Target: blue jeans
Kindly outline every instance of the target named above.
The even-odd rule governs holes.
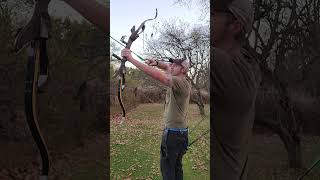
[[[160,152],[161,156],[160,157],[160,167],[163,180],[183,180],[183,176],[182,161],[183,155],[186,153],[188,144],[188,130],[186,129],[181,129],[181,131],[180,131],[176,129],[170,130],[172,129],[165,129],[163,133]]]

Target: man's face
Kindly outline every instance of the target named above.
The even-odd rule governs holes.
[[[214,47],[219,44],[219,42],[223,41],[228,34],[229,16],[230,16],[227,12],[223,12],[217,11],[218,12],[214,12],[213,17],[213,37]]]
[[[170,64],[170,66],[169,70],[171,75],[176,76],[181,74],[182,72],[183,74],[183,67],[180,65],[175,63],[171,63],[173,64]]]
[[[214,11],[213,14],[213,39],[214,47],[219,47],[220,43],[226,41],[227,38],[233,37],[240,32],[241,27],[239,23],[232,14],[231,12],[225,11]]]

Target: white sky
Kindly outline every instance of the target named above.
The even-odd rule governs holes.
[[[144,20],[155,17],[155,9],[158,8],[158,16],[156,20],[147,22],[144,34],[145,37],[150,37],[151,33],[155,33],[156,32],[155,28],[160,28],[162,23],[165,21],[171,21],[169,20],[179,19],[192,25],[199,24],[204,24],[208,22],[209,18],[210,17],[206,17],[206,19],[200,19],[201,14],[201,10],[198,4],[195,3],[199,0],[194,0],[192,4],[188,4],[188,6],[179,4],[174,4],[175,0],[110,0],[110,35],[118,40],[124,35],[130,36],[130,30],[134,24],[137,28]],[[53,16],[64,17],[68,17],[72,19],[81,20],[85,20],[82,16],[61,0],[52,0],[49,7],[49,13]],[[143,34],[141,34],[139,38],[135,41],[131,49],[139,54],[143,55]],[[31,18],[32,13],[26,12],[21,16],[27,19]],[[96,0],[102,4],[107,3],[107,0]]]
[[[190,24],[191,25],[202,24],[206,24],[209,20],[209,15],[204,19],[200,19],[202,14],[200,6],[196,4],[197,0],[187,6],[179,4],[174,4],[175,0],[110,0],[110,35],[119,41],[123,34],[127,36],[125,40],[129,37],[131,33],[130,30],[134,24],[137,28],[144,20],[155,17],[155,9],[158,8],[158,15],[156,20],[150,21],[146,23],[146,27],[144,33],[145,37],[150,37],[151,33],[155,33],[155,28],[160,28],[162,23],[165,21],[175,20],[173,19],[181,20]],[[49,13],[53,16],[63,17],[67,17],[78,20],[83,20],[84,18],[65,3],[60,0],[52,0],[49,7]],[[131,48],[132,50],[141,55],[143,55],[143,32],[138,39],[134,42]],[[24,17],[28,19],[31,17],[32,13],[26,13]],[[107,2],[106,0],[96,0],[103,4]],[[114,52],[119,55],[120,52]]]
[[[134,0],[111,0],[110,5],[110,35],[114,38],[118,40],[124,35],[126,35],[126,42],[128,37],[131,33],[130,30],[134,24],[137,28],[144,20],[155,17],[155,9],[158,8],[158,15],[156,20],[146,22],[145,37],[150,37],[151,33],[154,33],[155,31],[154,27],[161,27],[161,24],[165,21],[169,21],[173,19],[179,19],[190,24],[205,24],[208,19],[204,20],[200,20],[201,10],[198,5],[194,4],[189,5],[189,7],[183,6],[179,4],[174,4],[174,0]],[[138,39],[134,42],[131,49],[137,53],[143,56],[143,32]],[[115,52],[119,54],[121,52]],[[111,40],[109,41],[115,42]]]

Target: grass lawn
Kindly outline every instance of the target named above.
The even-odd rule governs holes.
[[[160,153],[160,144],[163,126],[163,104],[142,104],[127,113],[127,119],[123,124],[119,125],[119,121],[115,120],[118,118],[112,118],[110,125],[110,153],[111,161],[110,165],[111,179],[161,179],[159,163]],[[191,146],[184,157],[183,161],[184,179],[196,179],[209,180],[210,168],[210,148],[209,144],[210,140],[210,135],[208,134]],[[192,104],[189,108],[188,120],[188,124],[190,128],[194,127],[201,119],[197,105]],[[189,141],[191,141],[209,128],[209,116],[195,129],[195,131],[190,133]],[[209,114],[209,107],[206,105],[206,114]]]

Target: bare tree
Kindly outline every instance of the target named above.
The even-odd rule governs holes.
[[[249,36],[247,47],[257,58],[263,74],[262,94],[267,91],[271,93],[272,98],[276,104],[271,117],[265,116],[264,112],[257,112],[256,122],[269,127],[280,136],[288,152],[289,167],[298,168],[302,166],[301,157],[301,140],[300,136],[301,130],[301,122],[297,117],[297,109],[289,93],[290,82],[292,82],[292,78],[286,75],[289,69],[289,64],[295,63],[290,59],[293,55],[301,57],[301,62],[296,64],[296,66],[291,66],[290,70],[301,71],[302,75],[300,80],[303,80],[304,75],[309,68],[319,56],[319,9],[320,2],[316,0],[306,0],[302,1],[292,0],[281,0],[277,1],[267,0],[254,0],[255,12],[255,18],[253,30]],[[263,98],[260,96],[258,104],[263,105]]]
[[[204,103],[201,94],[201,89],[209,89],[209,58],[209,28],[205,26],[194,27],[189,29],[187,24],[182,23],[180,24],[167,22],[160,31],[159,37],[148,43],[148,51],[154,56],[161,58],[171,57],[174,58],[186,58],[190,63],[190,70],[187,77],[191,80],[192,86],[197,90],[198,98],[195,102],[198,106],[200,110],[201,114],[204,114]]]
[[[195,3],[197,5],[201,12],[202,12],[200,17],[201,19],[208,15],[209,15],[210,9],[210,1],[208,0],[174,0],[174,4],[178,4],[182,6],[185,6],[189,8],[193,8],[194,6]]]

